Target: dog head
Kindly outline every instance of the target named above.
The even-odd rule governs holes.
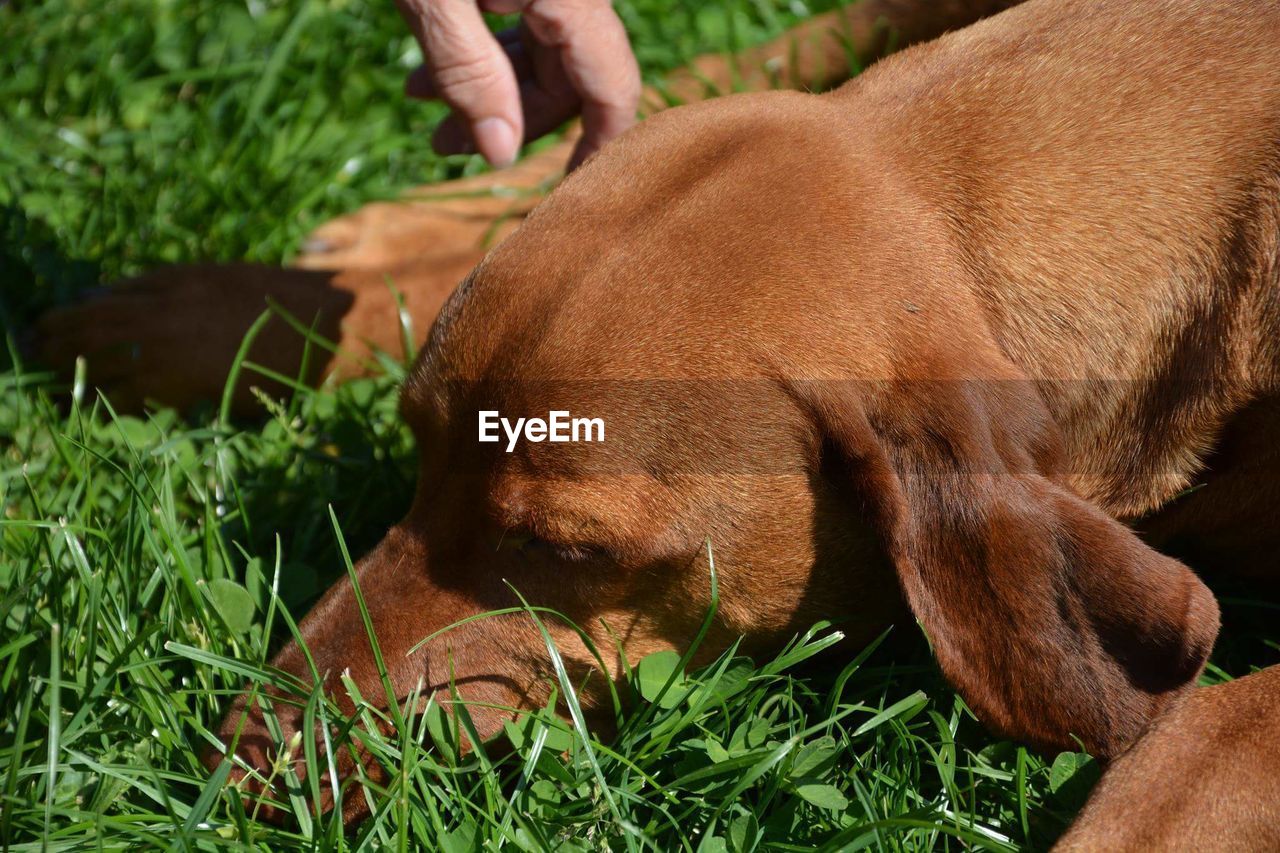
[[[656,650],[686,648],[710,602],[709,541],[714,551],[721,604],[704,648],[710,654],[742,635],[748,650],[766,650],[819,618],[839,618],[853,638],[868,639],[909,606],[931,641],[943,670],[982,719],[1004,733],[1047,747],[1083,746],[1102,756],[1114,754],[1199,673],[1217,631],[1217,609],[1209,593],[1186,567],[1157,553],[1070,488],[1059,432],[1030,380],[1005,358],[984,329],[980,308],[956,285],[965,276],[925,207],[859,163],[856,133],[825,100],[779,94],[726,99],[664,114],[609,148],[574,175],[474,272],[446,306],[403,394],[403,413],[420,440],[418,492],[407,515],[355,569],[359,584],[338,583],[302,623],[301,633],[329,690],[345,672],[367,699],[385,691],[363,622],[368,613],[397,700],[415,691],[468,701],[480,737],[496,732],[513,709],[537,707],[550,693],[547,648],[524,603],[539,610],[590,715],[624,664]],[[257,710],[240,700],[223,729],[249,764],[264,762],[270,738]],[[275,662],[307,682],[313,670],[294,643]],[[551,440],[552,423],[562,411],[566,441]],[[444,630],[479,613],[511,610]],[[283,714],[286,736],[301,717]]]

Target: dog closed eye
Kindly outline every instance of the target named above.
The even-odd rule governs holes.
[[[528,559],[547,560],[570,563],[582,563],[606,557],[607,553],[602,547],[587,543],[568,543],[556,542],[528,531],[510,531],[505,537],[517,553]]]

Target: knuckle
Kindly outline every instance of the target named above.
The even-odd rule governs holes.
[[[608,0],[533,0],[526,9],[526,14],[530,19],[536,35],[546,43],[559,46],[564,44],[573,38],[584,21],[604,10],[612,15],[612,8]]]
[[[456,11],[448,3],[428,4],[423,23],[425,34],[425,61],[437,86],[443,89],[485,87],[501,79],[501,69],[494,55],[496,51],[483,41],[490,36],[481,24],[478,28],[465,26],[464,21],[455,17]]]
[[[443,59],[437,58],[432,64],[432,72],[436,85],[445,96],[455,93],[488,89],[497,87],[501,81],[501,72],[498,66],[488,57],[481,55],[447,57]]]

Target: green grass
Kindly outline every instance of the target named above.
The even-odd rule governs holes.
[[[410,498],[412,463],[409,436],[394,416],[394,372],[386,378],[299,397],[261,426],[238,428],[186,424],[167,412],[148,419],[110,416],[102,404],[60,415],[35,393],[4,413],[3,635],[0,639],[0,690],[6,715],[0,741],[4,811],[0,841],[17,846],[250,844],[270,848],[375,843],[469,850],[506,841],[532,850],[564,845],[678,849],[798,849],[817,844],[896,848],[990,846],[1052,838],[1079,802],[1064,762],[1053,779],[1044,761],[1006,743],[993,743],[937,675],[922,642],[908,634],[864,657],[835,643],[836,629],[820,625],[773,660],[752,662],[730,654],[688,679],[673,654],[645,659],[621,690],[620,737],[608,742],[585,741],[543,712],[475,754],[460,757],[448,722],[429,713],[398,739],[360,731],[351,734],[402,772],[387,790],[355,780],[344,796],[371,798],[376,816],[347,839],[334,817],[312,814],[303,798],[293,803],[298,824],[285,830],[262,824],[196,760],[230,697],[260,674],[272,637],[283,637],[316,592],[345,570],[329,504],[351,552],[369,545]],[[322,760],[308,754],[307,778],[326,773]],[[312,700],[312,713],[340,714]]]
[[[414,51],[389,3],[52,0],[0,6],[0,104],[0,302],[9,348],[0,391],[0,841],[5,849],[413,847],[709,850],[1045,848],[1077,810],[1097,770],[1082,755],[1039,756],[988,735],[939,676],[921,636],[907,625],[865,653],[836,642],[838,626],[817,626],[769,661],[727,655],[694,674],[673,654],[648,658],[619,686],[618,737],[600,742],[540,711],[474,753],[459,755],[457,730],[467,719],[428,712],[391,737],[372,726],[344,730],[399,771],[387,788],[357,777],[342,796],[367,798],[375,815],[352,833],[308,805],[306,785],[286,806],[295,818],[283,828],[265,824],[197,760],[224,708],[246,682],[276,683],[261,667],[319,593],[401,513],[411,497],[414,449],[394,410],[403,365],[387,362],[385,376],[265,403],[260,423],[227,423],[211,411],[186,419],[162,409],[144,419],[114,416],[105,402],[16,357],[15,340],[39,309],[84,287],[163,262],[221,259],[283,260],[313,224],[400,189],[480,169],[474,158],[437,158],[426,144],[440,109],[404,102],[398,91]],[[703,4],[630,0],[619,5],[649,76],[701,52],[760,41],[816,7],[762,0]],[[1268,606],[1236,596],[1226,609],[1230,639],[1220,646],[1211,681],[1276,657]],[[309,718],[345,722],[322,698],[303,696]],[[322,758],[304,749],[310,781],[327,772]],[[355,715],[365,723],[381,714],[373,701]]]

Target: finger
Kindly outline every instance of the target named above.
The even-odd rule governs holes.
[[[581,108],[583,133],[575,145],[573,153],[566,167],[566,172],[571,172],[579,166],[608,142],[613,137],[604,134],[599,131],[602,119],[595,111],[593,105],[584,103]]]
[[[521,107],[525,124],[525,143],[534,140],[558,128],[581,111],[581,99],[566,74],[559,49],[541,44],[523,22],[520,26],[499,33],[498,37],[513,62],[520,84]],[[433,142],[438,150],[463,153],[469,150],[465,126],[454,117],[442,123]]]
[[[502,48],[515,73],[517,81],[521,85],[528,80],[536,76],[534,63],[526,44],[513,29],[510,35],[499,40]]]
[[[521,111],[525,129],[524,142],[542,135],[550,129],[540,111],[544,108],[543,99],[535,98],[538,107],[530,108],[530,93],[537,90],[535,69],[524,45],[516,40],[508,42],[506,50],[519,81]],[[475,152],[475,146],[465,119],[456,113],[448,116],[438,126],[432,138],[433,149],[442,154],[469,154]],[[575,101],[577,97],[568,89]]]
[[[555,130],[571,119],[578,115],[582,108],[582,102],[574,91],[550,91],[537,84],[531,83],[521,86],[521,96],[526,126],[526,141],[531,141]]]
[[[567,75],[559,50],[541,45],[527,26],[522,24],[517,31],[519,44],[531,70],[530,74],[521,78],[521,100],[526,126],[526,142],[535,139],[557,128],[581,111],[581,99]]]
[[[521,38],[521,29],[511,28],[494,34],[513,67],[517,79],[521,84],[534,73],[532,64],[529,59],[525,45]],[[407,76],[405,84],[405,93],[408,97],[420,100],[434,100],[440,97],[427,65],[420,65]]]
[[[532,0],[526,8],[524,19],[533,34],[541,43],[558,49],[564,70],[573,88],[582,100],[583,136],[571,167],[634,124],[641,91],[639,70],[620,19],[606,0]]]
[[[520,100],[525,128],[525,142],[531,141],[558,127],[579,112],[581,101],[566,76],[557,50],[540,45],[524,25],[498,34],[511,60],[520,82]],[[432,142],[436,150],[454,153],[465,153],[471,150],[465,126],[455,115],[441,123]]]
[[[521,102],[526,131],[525,142],[534,140],[556,129],[577,115],[581,108],[581,102],[573,92],[563,93],[549,93],[536,83],[528,82],[520,86]],[[433,148],[443,154],[461,154],[470,153],[474,150],[465,126],[457,116],[449,116],[438,126],[432,141]]]
[[[523,131],[515,73],[504,51],[489,31],[474,0],[396,0],[422,46],[425,65],[434,84],[434,92],[462,116],[476,149],[493,165],[506,165],[514,160]]]

